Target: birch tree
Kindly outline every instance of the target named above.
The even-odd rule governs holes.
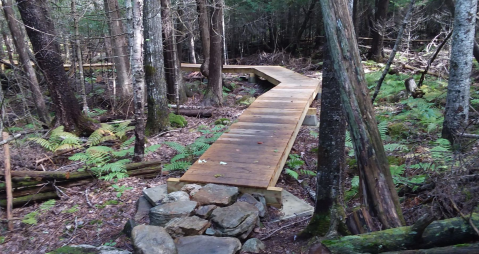
[[[473,0],[456,0],[454,18],[454,27],[452,37],[452,45],[450,63],[450,70],[447,94],[444,123],[443,124],[442,137],[449,140],[455,145],[457,140],[464,132],[467,125],[469,110],[470,88],[470,78],[472,66],[472,60],[473,54],[472,50],[474,43],[475,24],[476,20],[477,1]]]
[[[131,2],[131,12],[132,16],[131,21],[131,25],[132,30],[130,34],[132,44],[131,47],[132,51],[131,58],[131,63],[134,103],[135,127],[134,134],[135,132],[134,161],[141,161],[144,156],[145,137],[144,134],[145,125],[144,116],[144,104],[145,82],[145,78],[143,56],[143,44],[144,40],[143,31],[144,30],[143,23],[143,10],[144,4],[143,0],[126,0]]]

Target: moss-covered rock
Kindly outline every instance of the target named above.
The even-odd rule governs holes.
[[[219,118],[221,119],[217,119],[214,123],[216,125],[229,125],[231,122],[231,120],[227,118]]]
[[[400,139],[407,138],[409,134],[409,128],[404,123],[400,122],[401,123],[393,123],[388,126],[388,128],[389,136],[394,139]]]
[[[245,95],[243,96],[235,102],[238,104],[248,105],[252,104],[255,100],[256,98],[249,95]]]
[[[183,116],[174,114],[175,113],[170,113],[169,116],[170,123],[172,127],[177,127],[182,128],[186,126],[187,126],[187,122],[185,118]]]

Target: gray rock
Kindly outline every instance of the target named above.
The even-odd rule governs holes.
[[[239,240],[235,238],[229,237],[200,236],[190,236],[186,237],[182,237],[177,239],[176,246],[179,254],[235,254],[241,248],[241,244]]]
[[[221,206],[225,206],[230,205],[235,202],[239,193],[238,188],[236,187],[222,185],[212,184],[207,184],[196,193],[192,198],[192,200],[197,201],[201,205],[206,205],[211,204]]]
[[[162,200],[168,195],[167,190],[167,186],[168,185],[165,184],[150,188],[143,190],[144,197],[149,201],[152,206],[155,206],[159,204],[161,200]]]
[[[176,254],[178,253],[174,242],[170,235],[166,231],[164,228],[156,226],[144,225],[139,225],[134,228],[132,232],[132,240],[135,250],[135,254]]]
[[[214,209],[218,208],[217,207],[216,205],[208,205],[204,206],[200,206],[196,211],[195,214],[199,217],[204,219],[208,219],[211,215]]]
[[[122,232],[126,234],[125,235],[129,237],[130,239],[131,237],[131,233],[134,227],[138,225],[136,223],[133,219],[129,219],[126,223],[124,227]]]
[[[201,185],[195,184],[185,184],[181,189],[181,191],[185,191],[185,192],[189,193],[190,196],[194,196],[202,187]]]
[[[189,195],[187,192],[181,191],[175,191],[177,192],[172,192],[170,193],[164,198],[160,201],[161,203],[161,204],[174,202],[181,201],[189,201],[190,199]]]
[[[246,202],[253,205],[258,209],[260,218],[261,217],[264,217],[266,213],[266,208],[263,204],[250,194],[244,193],[246,194],[241,195],[241,196],[238,200],[238,202]]]
[[[179,201],[177,202],[169,203],[156,206],[151,209],[149,215],[150,221],[150,225],[165,226],[171,219],[176,218],[186,217],[192,215],[197,205],[197,202],[191,201]]]
[[[171,220],[166,224],[165,228],[168,233],[174,238],[185,236],[202,235],[205,231],[210,225],[210,221],[202,219],[196,216],[181,218],[176,218]]]
[[[262,253],[266,248],[265,244],[263,242],[256,238],[250,238],[252,239],[248,239],[243,245],[241,249],[241,252],[258,253]]]
[[[143,196],[141,196],[136,203],[137,211],[134,217],[135,220],[138,221],[140,220],[149,214],[150,209],[153,207],[147,199]]]
[[[230,206],[222,208],[221,207],[214,210],[212,214],[211,221],[213,225],[212,228],[214,231],[214,235],[219,236],[232,236],[237,237],[241,240],[245,240],[251,232],[259,221],[258,209],[254,206],[248,203],[244,202],[238,202]]]
[[[124,250],[123,250],[108,246],[101,246],[97,247],[90,245],[72,245],[70,246],[65,246],[60,248],[56,250],[58,253],[76,253],[80,254],[85,253],[85,254],[89,253],[104,254],[131,254],[131,252]]]

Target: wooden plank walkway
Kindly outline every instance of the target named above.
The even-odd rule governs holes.
[[[310,105],[319,91],[319,80],[315,80],[279,66],[224,66],[223,73],[252,73],[265,79],[277,86],[260,96],[250,105],[238,119],[238,121],[230,126],[229,131],[224,133],[199,159],[206,163],[195,162],[178,181],[182,183],[210,183],[223,184],[256,189],[267,189],[275,186]],[[199,71],[199,64],[182,64],[182,70],[189,71]]]

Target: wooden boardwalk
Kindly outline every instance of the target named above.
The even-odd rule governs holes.
[[[177,189],[171,186],[189,183],[211,183],[231,185],[253,190],[263,189],[278,190],[274,188],[289,154],[310,105],[320,89],[319,80],[315,80],[279,66],[224,66],[223,73],[250,73],[268,80],[276,86],[271,90],[258,97],[230,127],[188,170],[180,179],[170,179],[168,183],[172,190]],[[199,65],[189,64],[182,64],[182,69],[186,71],[199,71]]]

